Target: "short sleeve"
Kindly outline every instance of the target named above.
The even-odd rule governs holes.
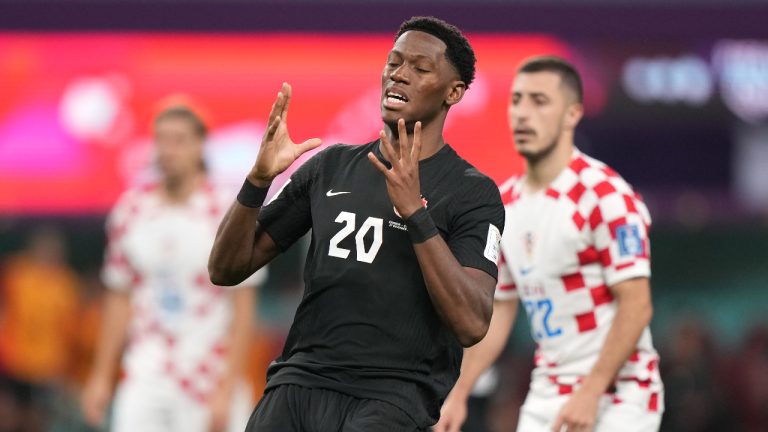
[[[594,222],[593,233],[594,244],[600,258],[607,286],[612,286],[622,281],[637,277],[650,277],[650,243],[648,235],[651,222],[647,208],[638,195],[619,179],[608,179],[595,187],[598,200],[590,218]]]
[[[498,275],[497,264],[499,258],[501,234],[504,227],[504,210],[498,190],[491,180],[483,176],[479,182],[474,182],[473,187],[464,188],[462,195],[456,198],[455,204],[456,212],[449,227],[450,231],[447,237],[447,243],[452,252],[462,266],[476,268],[484,271],[496,279]]]
[[[498,264],[498,278],[495,292],[494,299],[498,301],[503,301],[518,300],[518,294],[517,289],[512,272],[509,265],[502,251]]]
[[[311,214],[311,189],[316,177],[321,158],[324,152],[320,152],[308,160],[298,168],[278,193],[261,209],[258,220],[261,225],[270,236],[281,251],[285,251],[311,228],[312,223]]]
[[[137,202],[136,191],[128,191],[120,198],[108,216],[106,226],[107,239],[104,263],[101,273],[102,282],[108,289],[118,291],[126,291],[136,284],[140,278],[138,273],[129,261],[124,251],[124,239],[132,212],[136,210]]]

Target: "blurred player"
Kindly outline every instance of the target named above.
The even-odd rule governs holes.
[[[657,431],[663,408],[663,389],[658,370],[658,359],[648,327],[652,314],[648,230],[651,221],[646,207],[629,185],[615,171],[573,147],[574,129],[583,114],[581,80],[575,69],[561,58],[539,56],[522,64],[512,86],[508,116],[517,149],[527,162],[527,174],[502,188],[507,227],[502,239],[502,256],[492,322],[485,340],[465,352],[461,376],[444,405],[438,431],[458,431],[465,418],[467,393],[481,372],[496,360],[506,343],[517,312],[518,300],[524,305],[538,346],[529,392],[520,412],[518,431]]]
[[[449,109],[461,100],[473,78],[475,58],[469,43],[455,27],[434,18],[414,18],[402,24],[382,74],[381,114],[384,124],[380,139],[360,146],[338,145],[323,150],[300,167],[274,201],[261,208],[270,183],[303,153],[321,144],[316,138],[297,145],[287,135],[286,116],[292,89],[285,83],[274,104],[257,161],[221,227],[210,260],[211,279],[220,283],[237,283],[290,246],[312,228],[312,240],[305,268],[305,291],[281,356],[269,367],[266,393],[253,413],[247,430],[262,432],[316,431],[420,431],[437,421],[440,405],[458,376],[463,346],[473,345],[485,335],[490,319],[497,267],[499,230],[503,228],[503,207],[495,185],[455,153],[443,140],[442,131]]]
[[[127,191],[112,211],[108,223],[108,246],[103,278],[108,289],[103,326],[94,366],[82,399],[84,414],[91,424],[101,424],[112,394],[112,383],[121,353],[123,374],[115,396],[112,429],[118,432],[242,431],[247,421],[251,399],[241,375],[252,323],[255,290],[248,286],[226,289],[211,284],[207,273],[206,264],[217,226],[228,204],[227,194],[208,183],[203,160],[203,146],[207,133],[206,126],[194,112],[184,107],[172,107],[159,114],[154,123],[154,137],[160,180],[156,185]]]

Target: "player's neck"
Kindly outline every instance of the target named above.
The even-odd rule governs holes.
[[[543,157],[527,159],[526,181],[526,185],[530,191],[535,192],[548,187],[570,163],[575,149],[572,139],[561,139],[551,151]]]
[[[179,176],[166,176],[162,182],[162,194],[164,199],[171,203],[181,203],[186,202],[195,191],[201,187],[204,182],[206,177],[204,172],[201,171]]]
[[[437,153],[445,144],[442,134],[442,122],[439,124],[431,123],[427,125],[423,126],[421,133],[421,149],[419,157],[419,160],[427,159]],[[397,153],[399,150],[400,144],[396,126],[393,129],[389,127],[385,127],[385,132]],[[408,140],[412,143],[414,137],[412,133],[408,133]]]

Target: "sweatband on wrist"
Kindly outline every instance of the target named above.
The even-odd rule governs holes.
[[[262,206],[266,198],[269,187],[263,188],[254,185],[246,178],[237,196],[237,201],[244,206],[251,208],[257,208]]]
[[[421,243],[438,234],[438,230],[433,221],[429,213],[425,207],[422,207],[415,212],[405,221],[407,226],[409,235],[413,243],[417,244]]]

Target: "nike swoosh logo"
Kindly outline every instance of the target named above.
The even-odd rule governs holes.
[[[344,194],[348,194],[352,192],[345,191],[337,192],[333,192],[333,190],[331,188],[326,194],[327,197],[331,197]]]

